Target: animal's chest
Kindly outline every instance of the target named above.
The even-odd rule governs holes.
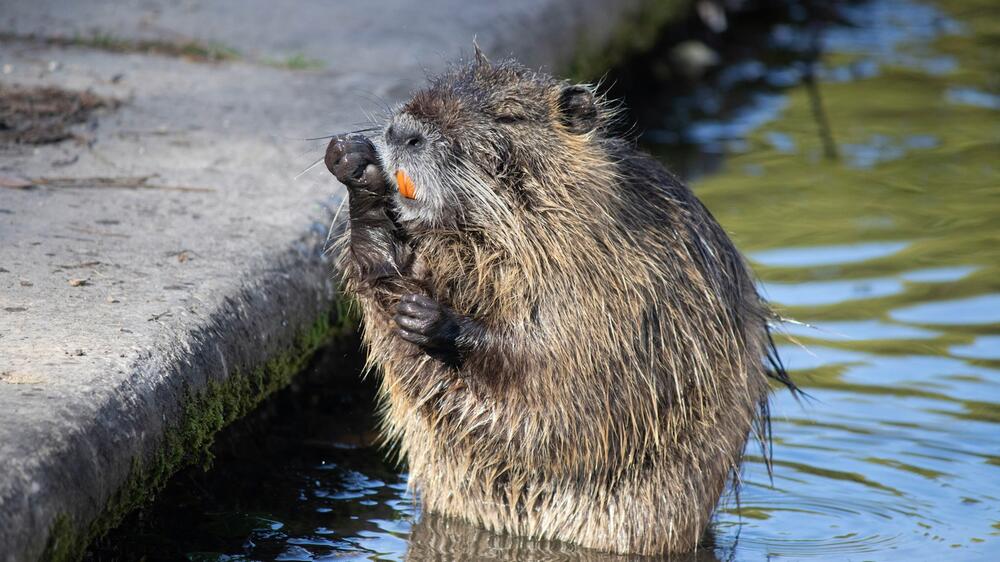
[[[478,265],[456,252],[446,256],[434,255],[417,254],[412,264],[410,275],[420,289],[428,296],[462,314],[468,315],[476,313],[479,308],[479,304],[489,299],[489,294],[493,292],[488,281],[492,276],[490,271],[482,271]]]

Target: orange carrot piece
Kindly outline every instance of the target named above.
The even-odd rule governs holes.
[[[408,199],[415,199],[415,194],[416,192],[413,180],[408,176],[404,170],[398,169],[395,174],[396,179],[399,191],[402,196]]]

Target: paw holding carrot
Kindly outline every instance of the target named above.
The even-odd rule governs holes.
[[[393,219],[390,198],[390,183],[383,171],[374,146],[369,139],[359,134],[333,137],[326,151],[325,163],[336,178],[347,187],[350,228],[350,251],[363,279],[373,283],[388,278],[398,276],[405,264],[407,252],[406,234]],[[414,193],[413,182],[401,169],[397,174],[397,182],[407,185],[405,195]]]

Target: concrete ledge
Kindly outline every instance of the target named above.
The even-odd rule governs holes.
[[[339,308],[331,263],[323,254],[331,219],[343,192],[323,169],[295,177],[322,156],[325,143],[297,140],[355,128],[363,111],[396,101],[453,58],[470,55],[473,36],[492,57],[513,54],[529,65],[581,69],[573,57],[611,44],[619,55],[637,44],[626,30],[655,27],[676,11],[649,8],[649,0],[524,0],[483,4],[458,0],[357,2],[238,0],[206,3],[94,0],[13,0],[0,13],[0,84],[90,91],[121,104],[101,109],[72,130],[75,139],[37,146],[0,145],[0,227],[0,560],[76,560],[90,541],[156,493],[177,468],[201,460],[215,432],[287,382],[319,346],[350,326]],[[152,48],[157,45],[205,46],[206,51],[227,53],[219,63],[182,49]],[[665,0],[668,8],[684,0]]]

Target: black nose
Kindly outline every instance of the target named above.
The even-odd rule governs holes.
[[[419,148],[423,146],[425,142],[424,136],[417,130],[406,125],[396,123],[390,126],[386,132],[386,138],[389,143],[398,146],[408,148]]]

